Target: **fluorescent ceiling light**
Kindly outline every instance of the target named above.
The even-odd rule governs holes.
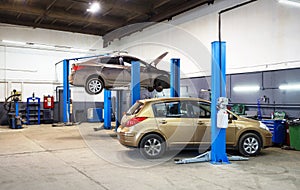
[[[3,43],[13,44],[20,45],[26,45],[26,42],[13,41],[9,40],[2,40]]]
[[[93,2],[92,4],[91,2],[89,9],[87,9],[88,12],[95,13],[99,11],[100,10],[100,6],[99,2]]]
[[[248,86],[244,85],[246,86],[236,86],[232,89],[237,92],[248,92],[253,91],[257,91],[261,88],[258,86]]]
[[[281,3],[294,6],[300,7],[300,0],[279,0],[279,3]]]
[[[300,90],[300,84],[283,84],[285,85],[280,85],[279,88],[281,90]]]

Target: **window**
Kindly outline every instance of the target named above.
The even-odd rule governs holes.
[[[101,64],[115,64],[119,65],[120,63],[119,58],[115,57],[102,57],[98,59],[98,63]]]
[[[122,57],[124,66],[131,67],[131,62],[134,61],[139,61],[140,62],[140,66],[141,68],[145,68],[146,66],[144,62],[136,58],[132,57],[124,57],[126,56]]]
[[[136,114],[143,108],[144,104],[139,102],[137,102],[131,107],[130,108],[127,112],[126,115],[132,115]]]
[[[171,102],[173,103],[169,103],[168,102],[167,107],[168,112],[167,110],[167,116],[170,117],[180,117],[180,111],[179,113],[180,106],[180,102]]]
[[[188,109],[189,111],[191,116],[195,118],[210,118],[210,104],[205,102],[192,102],[190,106],[192,106]]]
[[[176,101],[178,102],[171,102],[154,104],[153,107],[153,109],[155,117],[179,117],[186,118],[190,117],[188,113],[187,108],[188,102],[182,102]]]
[[[123,62],[123,65],[127,67],[131,67],[131,63],[125,62]]]
[[[155,117],[166,117],[167,113],[166,104],[164,103],[157,103],[159,104],[154,104],[153,107],[153,109]]]

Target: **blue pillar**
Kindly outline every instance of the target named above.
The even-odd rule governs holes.
[[[13,102],[15,103],[15,115],[16,117],[19,116],[19,105],[18,101]]]
[[[171,58],[170,71],[171,71],[170,78],[170,97],[179,97],[180,95],[180,59],[174,58],[172,60]]]
[[[65,59],[64,61],[63,59],[63,122],[65,123],[70,121],[70,86],[68,78],[69,74],[69,60]]]
[[[20,119],[21,121],[21,118],[19,116],[19,102],[17,101],[13,102],[15,103],[15,119],[13,120],[14,124],[12,126],[16,125],[15,126],[14,128],[18,129],[22,128],[22,125],[21,124],[19,125],[18,126],[19,122],[21,123]]]
[[[220,97],[226,97],[226,64],[225,60],[226,52],[226,43],[224,42],[214,41],[216,42],[212,42],[212,65],[211,88],[211,93],[212,91],[211,98],[212,98],[211,105],[211,159],[211,163],[214,164],[229,163],[226,152],[226,129],[217,127],[217,99]],[[221,47],[221,52],[220,50]]]
[[[104,129],[111,129],[111,91],[109,90],[104,89]]]
[[[115,117],[116,123],[115,131],[117,131],[117,130],[120,125],[120,121],[122,116],[121,115],[121,91],[116,91],[116,113]]]
[[[131,105],[135,104],[136,101],[140,99],[140,63],[137,61],[132,61],[131,64],[131,84],[130,88],[131,92]]]

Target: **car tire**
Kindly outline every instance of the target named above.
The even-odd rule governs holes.
[[[166,77],[159,77],[161,78],[156,78],[154,83],[154,87],[157,92],[162,92],[164,88],[164,87],[168,87],[169,86],[168,82],[169,83]]]
[[[153,92],[154,91],[154,87],[147,87],[147,89],[149,92]]]
[[[95,95],[101,93],[104,87],[103,81],[100,79],[96,77],[92,77],[88,79],[86,83],[85,88],[86,92],[91,95]]]
[[[159,158],[165,153],[166,147],[165,141],[164,141],[162,137],[156,134],[149,134],[142,138],[140,145],[140,153],[145,157],[149,159],[155,159]]]
[[[261,150],[262,144],[261,146],[261,141],[257,134],[253,133],[246,133],[240,138],[239,143],[239,151],[241,155],[246,156],[255,156],[259,154]]]
[[[155,88],[157,92],[162,92],[163,91],[163,87],[161,86],[156,86]]]

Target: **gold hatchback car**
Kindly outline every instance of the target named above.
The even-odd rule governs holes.
[[[121,124],[117,131],[120,144],[125,146],[139,148],[141,154],[147,158],[153,159],[161,157],[167,149],[176,148],[193,148],[198,149],[209,148],[211,143],[210,126],[211,126],[210,115],[210,102],[199,98],[156,98],[152,99],[139,100],[135,103],[122,118]],[[237,150],[244,156],[252,156],[256,155],[264,148],[272,145],[272,135],[266,125],[258,121],[238,116],[227,109],[229,120],[229,124],[226,130],[226,144],[227,148],[233,148]]]

